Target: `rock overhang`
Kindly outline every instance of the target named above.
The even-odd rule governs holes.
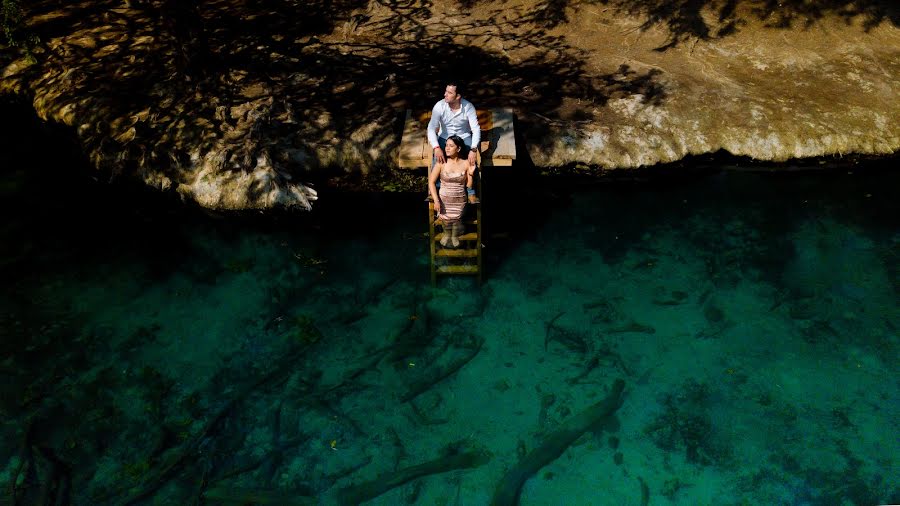
[[[280,206],[310,208],[318,196],[307,182],[402,189],[415,185],[415,176],[397,178],[395,167],[405,108],[427,110],[440,95],[442,83],[452,79],[467,84],[465,96],[481,107],[512,107],[516,114],[521,163],[545,168],[588,167],[590,172],[645,167],[714,152],[772,161],[849,154],[892,154],[900,143],[900,34],[894,9],[857,10],[788,6],[781,12],[760,12],[761,2],[744,2],[728,13],[713,3],[663,16],[649,4],[617,2],[595,5],[519,2],[464,6],[455,2],[389,7],[376,2],[334,7],[334,12],[296,23],[283,14],[225,1],[169,12],[158,1],[117,8],[98,3],[75,13],[38,2],[29,12],[29,26],[44,40],[32,64],[23,56],[4,62],[0,92],[29,96],[39,117],[71,126],[95,167],[138,179],[213,209],[260,209]]]

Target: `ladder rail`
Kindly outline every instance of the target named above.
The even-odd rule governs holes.
[[[484,235],[482,204],[484,197],[484,187],[482,159],[481,149],[476,148],[476,168],[474,184],[476,192],[477,202],[465,204],[475,207],[474,233],[468,232],[464,230],[459,239],[468,243],[474,243],[474,246],[457,250],[443,248],[437,249],[437,242],[448,232],[435,216],[435,205],[430,196],[426,199],[428,203],[429,227],[430,274],[432,287],[436,285],[438,275],[464,274],[475,275],[480,287],[483,281],[484,260],[483,255],[483,239]],[[466,264],[456,265],[449,263],[437,266],[436,262],[437,257],[461,260],[471,259]],[[439,222],[442,228],[440,233],[436,233],[436,226]],[[471,220],[462,222],[467,225],[472,225]],[[474,257],[474,266],[470,261]],[[466,211],[471,217],[471,210]]]
[[[470,216],[469,220],[463,220],[464,224],[476,226],[474,231],[469,230],[458,236],[460,240],[471,246],[458,249],[442,248],[438,249],[437,244],[447,232],[435,215],[435,206],[433,200],[428,196],[428,214],[430,265],[430,274],[432,286],[436,286],[437,275],[475,275],[480,287],[483,280],[483,256],[482,252],[483,224],[483,218],[481,202],[467,203],[467,207],[474,206],[475,219],[471,221],[471,210],[466,211]],[[449,264],[437,266],[437,257],[448,259],[464,260],[469,259],[474,260],[474,264],[453,265]],[[481,181],[479,176],[476,190],[480,194]],[[439,223],[443,229],[438,233],[436,227]]]
[[[477,276],[479,287],[482,283],[483,279],[483,240],[483,230],[482,207],[480,201],[476,206],[476,219],[477,237],[476,241],[477,259],[477,268],[478,272]],[[476,170],[476,175],[477,181],[476,186],[478,194],[483,199],[483,183],[481,170]]]
[[[435,244],[436,240],[435,235],[435,220],[434,203],[429,195],[428,200],[428,213],[429,233],[430,255],[430,277],[432,286],[436,286],[436,275],[437,275],[435,262],[436,248]]]

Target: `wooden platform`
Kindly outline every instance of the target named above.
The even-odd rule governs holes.
[[[480,156],[479,167],[497,166],[511,166],[516,158],[516,150],[512,109],[508,108],[477,110],[479,123],[481,128]],[[431,111],[415,116],[411,110],[407,110],[406,115],[403,135],[400,148],[399,163],[399,168],[427,168],[431,166],[432,148],[427,139],[426,131]]]

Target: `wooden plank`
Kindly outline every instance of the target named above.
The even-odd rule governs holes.
[[[475,258],[478,254],[477,249],[441,249],[434,254],[438,257],[466,257]]]
[[[481,110],[476,110],[476,113],[480,128],[483,132],[491,130],[493,127],[493,110],[485,109]]]
[[[491,143],[495,146],[492,157],[494,160],[501,159],[516,159],[516,150],[512,109],[506,108],[493,110],[493,128],[491,131]]]
[[[436,270],[438,274],[478,274],[478,269],[477,265],[449,265],[447,266],[438,266]]]
[[[480,143],[479,164],[483,166],[511,166],[516,157],[516,150],[512,109],[507,108],[477,110],[479,124],[482,131],[482,139]],[[425,132],[430,116],[430,111],[415,117],[411,110],[407,110],[406,115],[398,162],[401,168],[426,168],[430,166],[432,151]]]
[[[425,156],[424,151],[427,144],[427,137],[424,136],[424,129],[421,124],[419,119],[414,117],[411,110],[407,110],[404,125],[404,130],[401,142],[399,157],[399,166],[402,168],[416,168],[430,165],[430,160],[426,163],[424,163]]]
[[[494,126],[494,121],[493,119],[494,109],[478,111],[479,123],[481,130],[481,140],[479,143],[479,154],[477,162],[479,166],[490,166],[494,165],[492,159],[492,144],[490,138],[492,130]]]
[[[472,241],[477,240],[477,233],[473,232],[460,235],[457,238],[461,241]],[[441,238],[443,238],[444,232],[436,233],[434,237],[434,241],[440,241]]]

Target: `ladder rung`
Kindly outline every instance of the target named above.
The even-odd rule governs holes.
[[[440,249],[435,252],[435,256],[442,257],[477,257],[478,253],[477,249]]]
[[[473,241],[477,240],[477,233],[475,232],[459,235],[458,238],[461,241]],[[434,237],[435,240],[438,241],[443,237],[443,232],[439,233],[436,233]]]
[[[436,272],[442,274],[478,274],[478,269],[477,265],[456,265],[452,266],[436,266]]]

